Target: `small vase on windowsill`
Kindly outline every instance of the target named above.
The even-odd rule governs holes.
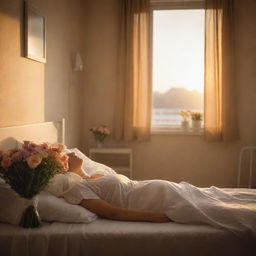
[[[202,125],[202,120],[192,120],[192,126],[193,132],[198,133],[200,132]]]
[[[199,112],[191,112],[190,115],[191,115],[192,125],[192,131],[196,133],[199,133],[201,130],[203,117],[203,113]]]
[[[181,122],[181,126],[183,131],[186,132],[190,131],[189,130],[189,121],[185,120]]]

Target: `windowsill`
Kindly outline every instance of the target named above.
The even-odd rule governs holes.
[[[195,131],[191,128],[185,131],[185,130],[178,126],[173,126],[171,127],[152,127],[151,130],[151,134],[154,135],[177,135],[194,136],[203,136],[204,134],[204,129],[202,128],[199,129],[201,130]]]

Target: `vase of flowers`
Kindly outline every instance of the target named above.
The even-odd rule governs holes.
[[[189,125],[190,113],[192,112],[188,111],[183,111],[185,110],[181,111],[180,110],[180,115],[181,115],[183,119],[181,123],[181,127],[182,127],[184,131],[188,131],[189,129]]]
[[[203,113],[199,112],[191,112],[190,115],[191,115],[192,123],[192,128],[194,132],[199,132],[201,130],[203,117]]]
[[[94,137],[96,142],[96,146],[99,148],[100,148],[104,145],[102,144],[104,140],[105,140],[108,135],[110,135],[110,131],[107,127],[106,125],[99,125],[101,126],[97,126],[90,128],[90,130],[92,133]]]
[[[41,223],[40,217],[37,211],[37,194],[45,188],[50,180],[55,174],[67,170],[68,166],[68,157],[64,152],[65,146],[61,144],[56,144],[52,145],[45,143],[39,145],[29,141],[25,141],[21,149],[14,149],[0,152],[0,177],[4,179],[7,184],[21,197],[24,202],[25,210],[22,215],[19,225],[25,228],[32,228],[39,227]]]
[[[98,148],[102,148],[103,147],[103,143],[101,141],[97,140],[96,141],[96,147]]]

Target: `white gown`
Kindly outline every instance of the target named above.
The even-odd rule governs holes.
[[[205,188],[198,188],[185,182],[177,183],[161,180],[133,181],[122,175],[112,174],[106,175],[99,178],[85,180],[72,173],[68,175],[68,181],[64,182],[63,191],[58,196],[62,196],[70,203],[75,204],[79,204],[82,199],[102,199],[116,206],[140,210],[153,210],[165,212],[168,217],[172,220],[179,223],[206,224],[227,229],[240,236],[250,233],[256,240],[256,189],[249,189],[240,190],[235,189],[219,189],[215,187]],[[51,184],[56,187],[56,181]]]

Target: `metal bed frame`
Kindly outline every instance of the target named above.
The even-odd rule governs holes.
[[[239,155],[238,169],[237,180],[237,187],[240,188],[241,178],[242,162],[246,152],[249,152],[249,173],[248,188],[252,188],[253,169],[254,152],[256,151],[256,146],[246,146],[241,149]]]

